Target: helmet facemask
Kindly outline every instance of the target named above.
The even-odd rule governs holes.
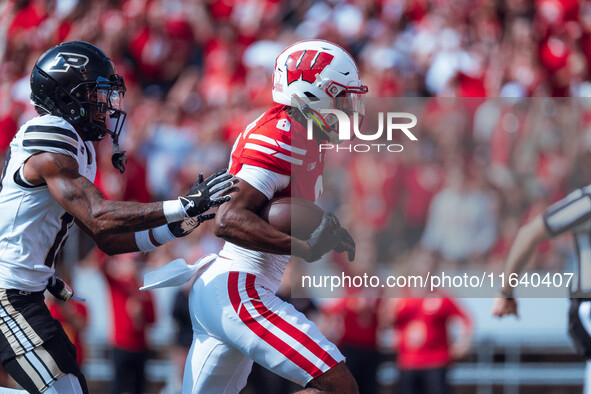
[[[94,141],[101,141],[108,133],[112,138],[114,143],[118,143],[118,139],[127,114],[122,109],[122,100],[126,90],[121,76],[112,76],[112,81],[102,77],[98,77],[96,83],[88,84],[84,83],[75,88],[74,90],[81,88],[87,91],[83,94],[86,100],[79,103],[87,112],[87,119],[81,126],[84,131],[89,131],[87,138]],[[106,123],[113,123],[112,118],[115,123],[111,129]],[[80,96],[76,92],[74,96]]]
[[[118,142],[121,131],[127,115],[122,109],[122,102],[126,89],[122,77],[118,76],[112,76],[112,81],[105,78],[99,77],[94,88],[89,94],[90,100],[86,103],[89,107],[89,122],[87,123],[90,127],[100,129],[102,132],[101,140],[107,133],[111,135],[113,146],[112,165],[123,174],[125,169],[124,164],[127,163],[127,159],[124,155],[126,151],[120,151]],[[107,122],[111,123],[115,123],[112,129],[107,126]]]
[[[102,132],[99,140],[105,137],[106,134],[110,134],[115,144],[119,142],[119,136],[123,127],[127,114],[122,108],[123,97],[125,94],[125,85],[122,77],[114,76],[113,81],[108,80],[102,77],[98,77],[96,83],[88,94],[89,100],[83,104],[89,109],[89,123],[101,129]],[[112,130],[106,123],[114,123]]]

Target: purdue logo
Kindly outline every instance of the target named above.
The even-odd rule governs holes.
[[[49,71],[58,72],[67,72],[71,66],[78,69],[84,67],[89,61],[88,57],[83,55],[73,53],[61,52],[56,55],[56,61],[54,65],[52,65]]]

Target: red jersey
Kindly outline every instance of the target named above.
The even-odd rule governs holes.
[[[282,196],[289,196],[300,197],[313,202],[317,200],[322,192],[322,175],[324,168],[324,153],[319,152],[319,144],[313,139],[307,139],[307,129],[298,122],[292,121],[286,112],[286,106],[278,105],[268,111],[247,127],[238,137],[233,147],[230,164],[230,173],[236,175],[245,163],[291,177],[291,182],[287,188],[275,194],[275,197]]]
[[[77,363],[82,366],[85,354],[85,347],[81,337],[82,331],[78,325],[81,324],[86,325],[88,321],[88,312],[86,306],[82,302],[72,299],[70,299],[66,304],[61,301],[52,300],[47,302],[47,306],[52,316],[59,321],[68,337],[76,348]],[[79,319],[79,322],[74,321]]]
[[[233,148],[229,168],[231,173],[246,181],[269,198],[284,196],[295,196],[314,202],[322,194],[322,174],[324,166],[324,154],[319,152],[319,145],[314,139],[308,140],[306,128],[289,117],[284,106],[275,106],[252,123],[238,136]],[[256,275],[273,293],[277,291],[285,268],[290,256],[255,251],[226,242],[219,255],[233,263],[224,265],[228,270],[246,272]],[[242,169],[247,165],[252,167]],[[254,168],[255,174],[251,173]]]
[[[448,334],[448,324],[451,318],[456,317],[460,318],[465,325],[472,325],[468,315],[450,298],[405,298],[398,301],[395,308],[395,328],[399,334],[398,357],[397,361],[400,368],[407,369],[417,369],[436,368],[446,366],[450,361]]]
[[[108,270],[104,270],[110,292],[112,311],[112,326],[111,343],[114,347],[132,352],[141,352],[147,350],[146,332],[147,326],[155,322],[155,310],[153,302],[152,293],[139,290],[140,285],[135,278],[126,278],[116,277],[108,272]]]
[[[340,316],[342,319],[342,334],[337,344],[339,348],[347,346],[358,348],[373,349],[377,348],[378,317],[379,306],[381,302],[382,298],[364,298],[368,295],[359,294],[357,298],[342,298],[336,301],[326,312],[327,314]]]

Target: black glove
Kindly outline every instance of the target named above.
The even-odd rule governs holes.
[[[50,279],[46,288],[53,296],[62,301],[67,301],[74,296],[74,292],[72,288],[65,282],[60,278],[54,275]]]
[[[339,244],[341,232],[341,228],[338,219],[333,213],[325,212],[319,225],[312,233],[307,241],[310,248],[310,255],[305,261],[312,262],[316,261],[319,259],[325,254],[337,247]]]
[[[229,189],[233,186],[233,175],[227,173],[227,168],[212,175],[203,182],[203,174],[200,174],[197,181],[192,187],[187,195],[179,198],[185,210],[186,214],[190,217],[195,217],[214,207],[218,206],[230,200],[230,196],[226,196],[219,198],[213,198],[214,195],[222,193]]]
[[[173,235],[178,238],[183,237],[189,234],[201,224],[202,222],[213,219],[215,216],[214,212],[209,214],[202,214],[196,217],[189,217],[184,220],[168,224],[168,228]]]
[[[355,243],[352,237],[347,230],[341,227],[340,230],[340,237],[339,235],[340,240],[338,245],[334,249],[337,253],[347,252],[348,260],[352,262],[355,258],[356,248]]]

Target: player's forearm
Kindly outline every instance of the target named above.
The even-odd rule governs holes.
[[[504,269],[505,277],[507,278],[511,277],[511,275],[520,273],[533,254],[535,247],[531,242],[532,238],[527,235],[528,234],[521,231],[520,230],[511,249]],[[513,291],[512,287],[507,284],[508,280],[505,285],[501,290],[502,294],[508,296],[512,295]]]
[[[512,274],[521,273],[535,251],[538,244],[550,238],[550,236],[545,227],[541,214],[531,222],[520,229],[509,253],[504,271],[506,277]],[[509,285],[507,280],[505,288],[501,289],[504,295],[511,295],[513,290]]]
[[[299,255],[305,254],[305,242],[294,238],[277,230],[253,212],[245,209],[235,210],[220,210],[216,216],[215,227],[214,231],[217,236],[227,241],[252,250],[270,253],[287,255],[293,253]]]
[[[145,203],[114,201],[106,200],[100,190],[86,178],[79,176],[70,178],[64,177],[53,182],[48,182],[49,189],[60,205],[81,222],[95,236],[105,236],[113,234],[130,233],[156,227],[167,222],[162,202]]]
[[[124,234],[117,234],[95,237],[94,239],[98,247],[105,253],[109,255],[113,255],[127,253],[135,252],[139,251],[139,247],[137,246],[136,241],[135,233],[126,233]]]
[[[76,220],[76,224],[94,240],[99,249],[108,255],[113,255],[140,251],[136,243],[135,233],[117,234],[112,234],[98,235],[94,233],[80,220]]]
[[[167,223],[166,217],[164,213],[162,202],[146,203],[125,202],[104,200],[104,202],[94,209],[84,218],[80,219],[90,224],[92,229],[96,234],[103,235],[127,233],[131,233],[156,227]]]
[[[92,232],[84,223],[79,220],[76,220],[76,224],[94,240],[99,249],[108,255],[112,255],[135,252],[140,251],[137,241],[136,233],[112,234],[98,235]]]

